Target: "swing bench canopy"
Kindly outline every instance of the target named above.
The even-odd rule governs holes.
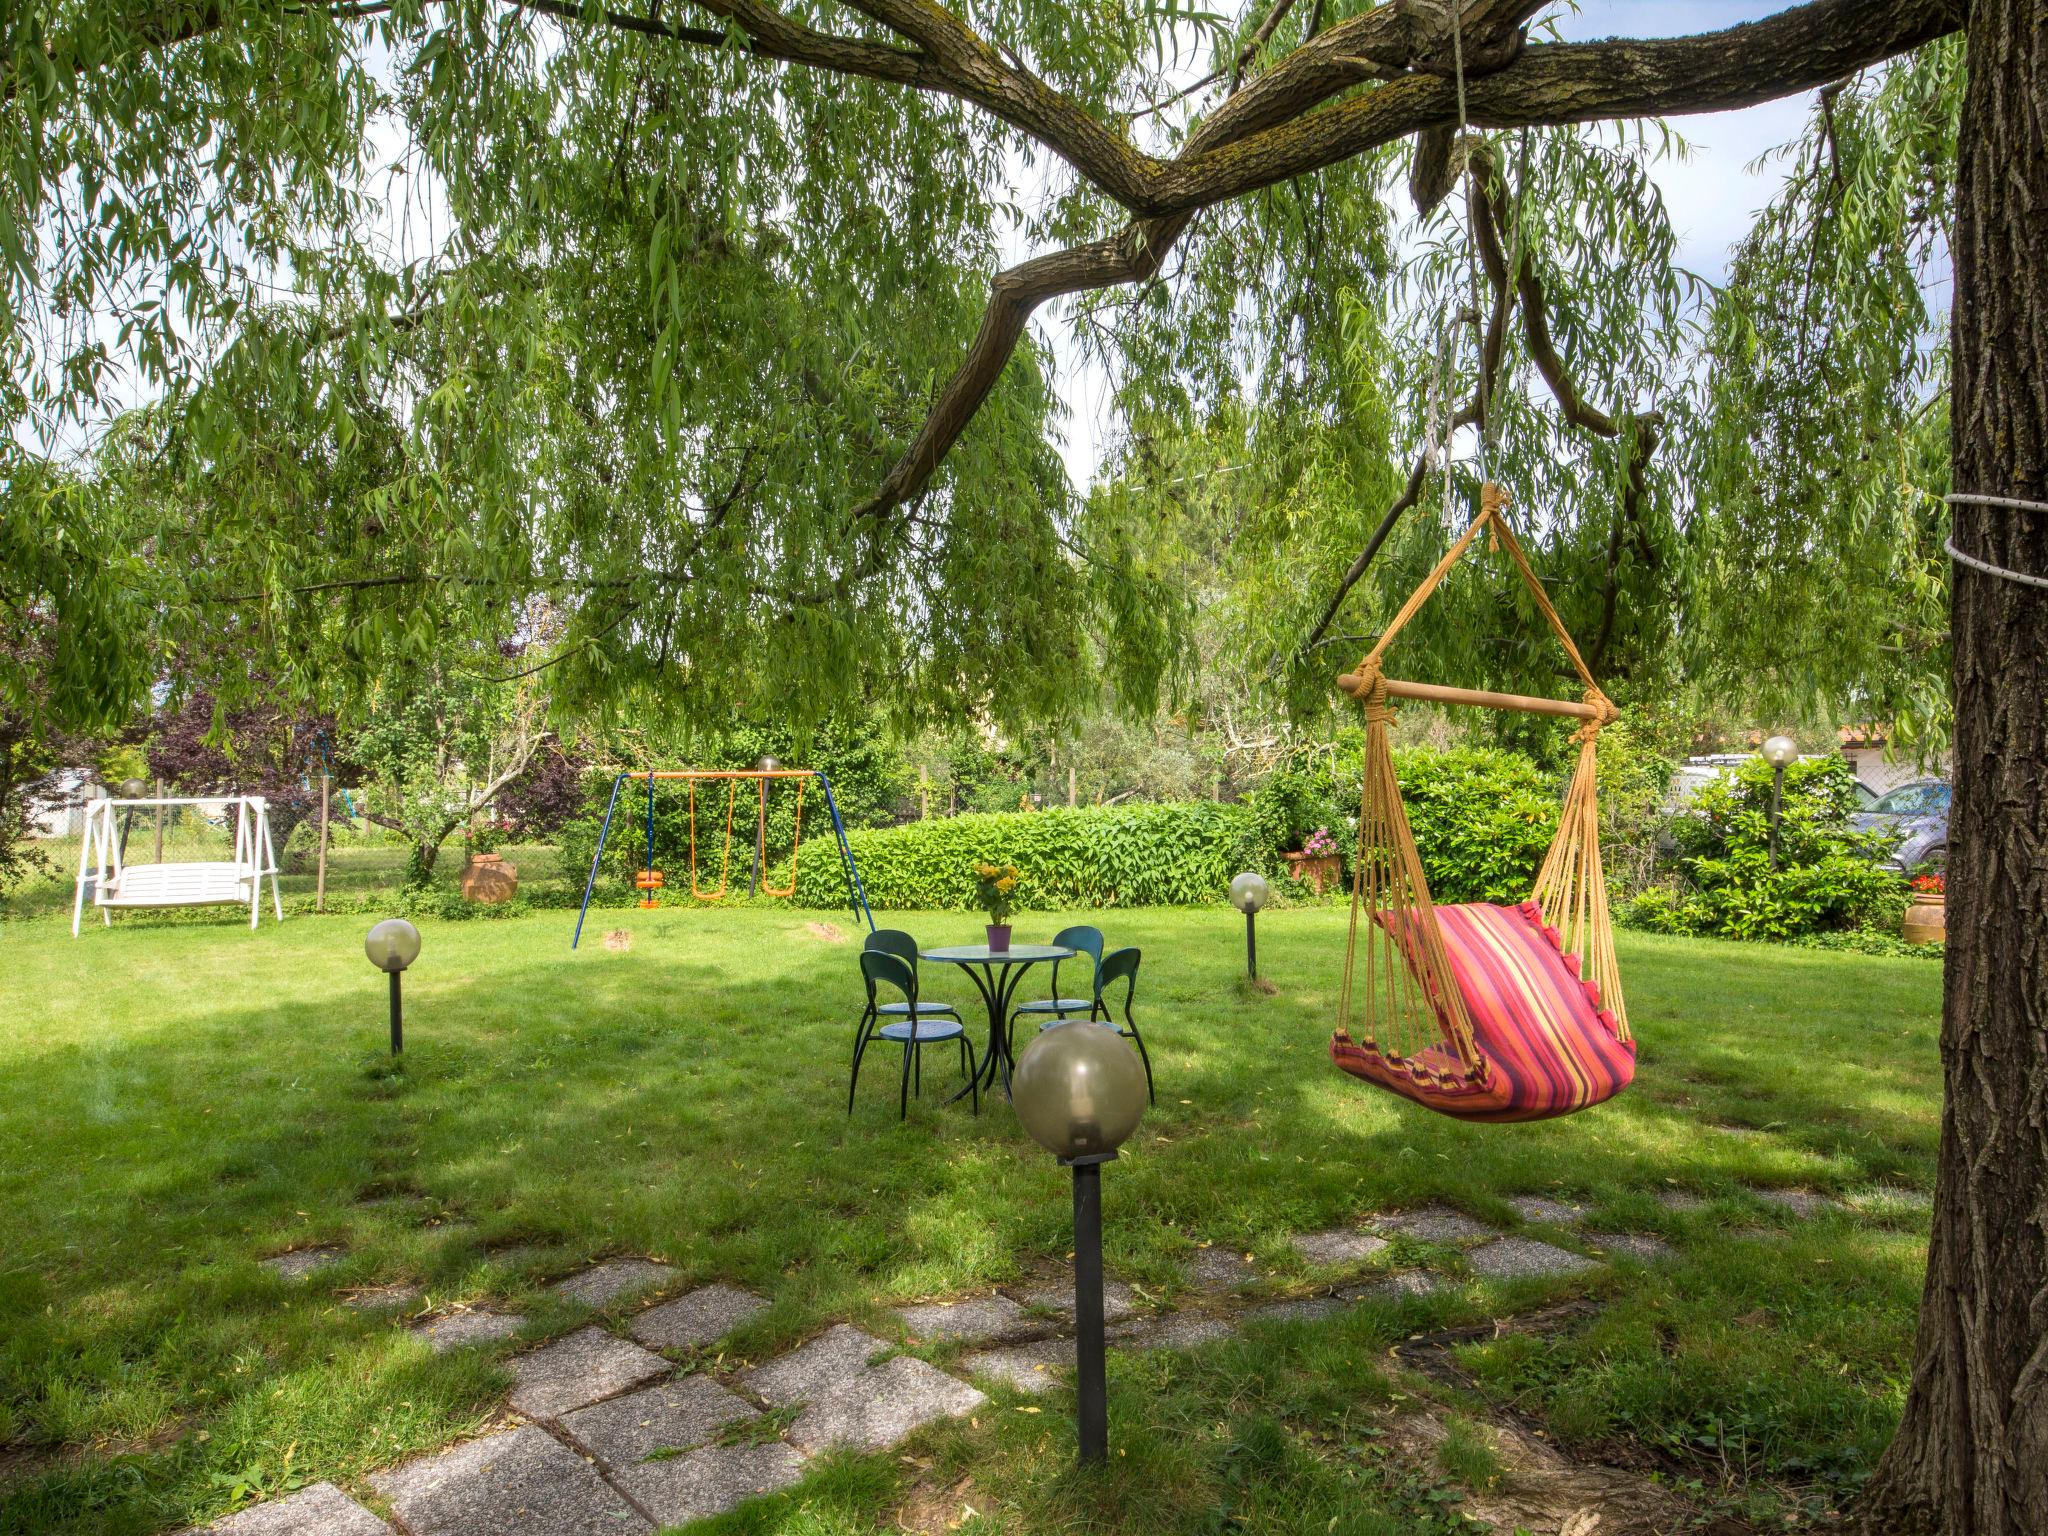
[[[1557,1117],[1600,1103],[1629,1085],[1636,1060],[1621,991],[1598,841],[1595,747],[1601,728],[1617,718],[1537,579],[1503,514],[1501,490],[1490,482],[1482,488],[1480,513],[1405,603],[1357,669],[1337,680],[1363,706],[1367,728],[1350,923],[1332,1058],[1341,1069],[1438,1112],[1473,1121],[1518,1121]],[[1401,800],[1388,738],[1397,697],[1578,717],[1578,754],[1555,836],[1528,900],[1516,905],[1433,904]],[[1507,554],[1585,685],[1579,702],[1499,694],[1389,679],[1380,666],[1387,647],[1484,530]]]

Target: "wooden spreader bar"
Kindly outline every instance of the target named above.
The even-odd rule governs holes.
[[[1588,719],[1599,719],[1603,713],[1598,706],[1580,701],[1511,694],[1387,678],[1384,682],[1388,696],[1442,704],[1453,704]],[[1367,680],[1357,673],[1345,673],[1338,678],[1339,687],[1352,697],[1362,697],[1370,689]]]

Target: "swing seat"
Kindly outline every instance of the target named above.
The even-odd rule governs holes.
[[[1578,955],[1565,951],[1559,930],[1546,924],[1536,902],[1509,907],[1475,903],[1433,908],[1451,978],[1469,1018],[1477,1060],[1471,1067],[1440,1043],[1406,1056],[1381,1051],[1371,1040],[1359,1044],[1340,1028],[1331,1038],[1331,1058],[1342,1070],[1448,1116],[1479,1122],[1512,1122],[1556,1117],[1599,1104],[1626,1088],[1633,1079],[1636,1049],[1602,1001],[1597,984],[1582,977]],[[1411,956],[1413,935],[1397,929],[1417,921],[1416,915],[1381,911],[1376,919]]]
[[[636,874],[635,883],[637,888],[650,891],[663,889],[665,885],[665,875],[660,869],[647,869]]]

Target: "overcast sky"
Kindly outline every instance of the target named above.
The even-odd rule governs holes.
[[[1732,248],[1749,229],[1756,212],[1769,200],[1783,173],[1778,162],[1753,175],[1746,169],[1764,153],[1797,137],[1814,97],[1809,93],[1741,111],[1669,119],[1696,151],[1688,161],[1666,160],[1653,168],[1679,241],[1679,263],[1712,282],[1722,281]],[[1557,29],[1566,40],[1681,35],[1715,30],[1789,8],[1766,0],[1581,0],[1576,11],[1557,6]],[[1085,488],[1094,477],[1100,453],[1099,433],[1108,416],[1106,379],[1099,370],[1079,365],[1072,351],[1069,325],[1060,315],[1046,315],[1041,324],[1059,365],[1058,391],[1069,408],[1065,459],[1075,486]]]

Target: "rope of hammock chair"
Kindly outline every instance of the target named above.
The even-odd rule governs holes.
[[[1507,552],[1531,598],[1565,651],[1584,687],[1585,721],[1572,737],[1580,749],[1554,838],[1538,873],[1531,897],[1614,1018],[1618,1039],[1629,1040],[1599,847],[1596,748],[1599,731],[1619,714],[1597,683],[1502,513],[1506,497],[1499,486],[1482,485],[1480,512],[1402,605],[1375,644],[1339,685],[1364,705],[1367,734],[1350,918],[1339,1003],[1339,1029],[1360,1028],[1359,1044],[1401,1068],[1423,1088],[1484,1082],[1488,1070],[1444,947],[1434,906],[1408,824],[1392,759],[1390,686],[1382,665],[1389,647],[1484,530]],[[1458,691],[1462,701],[1494,708],[1530,708],[1554,702]],[[1358,983],[1361,926],[1364,943],[1363,986]]]

